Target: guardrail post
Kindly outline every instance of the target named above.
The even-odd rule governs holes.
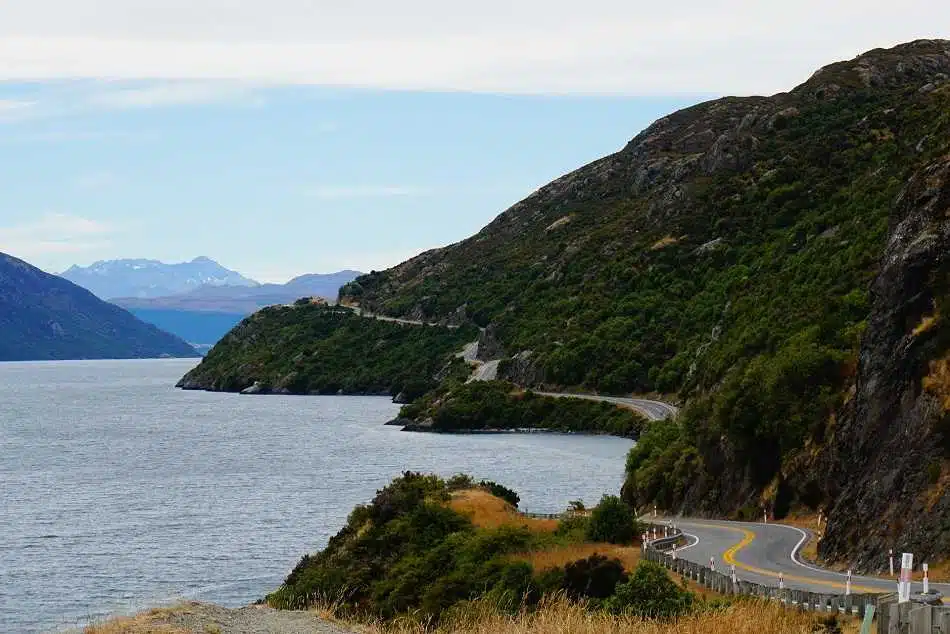
[[[934,617],[934,610],[933,606],[926,605],[922,605],[913,609],[909,613],[909,623],[910,627],[909,631],[914,634],[920,633],[925,634],[931,634],[933,630]]]

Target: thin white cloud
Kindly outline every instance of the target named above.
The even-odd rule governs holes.
[[[0,79],[94,78],[117,79],[227,79],[257,82],[362,86],[391,89],[452,90],[522,93],[741,94],[775,92],[803,80],[820,65],[877,47],[940,34],[937,28],[950,23],[950,3],[927,0],[907,0],[898,7],[885,0],[801,0],[795,3],[740,0],[682,0],[674,4],[640,0],[593,0],[582,5],[566,0],[483,0],[477,3],[450,3],[434,0],[335,2],[325,0],[113,0],[34,0],[0,4]]]
[[[79,216],[57,213],[49,213],[36,220],[0,228],[0,251],[19,257],[27,258],[57,254],[78,253],[100,249],[111,245],[108,236],[115,230],[111,225]]]
[[[0,121],[14,121],[21,120],[30,116],[31,112],[37,103],[33,101],[6,99],[0,99]]]
[[[306,194],[312,197],[325,200],[338,200],[347,199],[372,198],[414,197],[427,195],[431,192],[427,188],[408,186],[363,186],[318,186],[306,189]]]
[[[212,81],[170,81],[153,83],[141,86],[113,86],[93,91],[84,98],[85,104],[94,108],[125,109],[162,107],[216,103],[224,101],[238,101],[260,103],[260,97],[253,95],[252,90],[249,86],[232,82]]]

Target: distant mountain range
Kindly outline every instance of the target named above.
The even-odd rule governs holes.
[[[333,302],[336,298],[340,287],[352,281],[362,274],[357,271],[346,270],[328,274],[309,274],[295,278],[284,284],[264,284],[253,286],[204,286],[186,293],[152,298],[128,297],[118,297],[111,299],[114,303],[131,310],[149,309],[154,310],[178,310],[250,314],[265,306],[290,303],[301,297],[308,296],[323,297]]]
[[[62,277],[89,290],[102,299],[110,300],[119,297],[153,298],[184,293],[204,287],[257,287],[259,283],[222,266],[210,258],[202,256],[188,262],[168,264],[156,260],[142,259],[127,259],[99,261],[88,267],[73,266],[61,273]]]
[[[178,336],[203,351],[214,344],[245,317],[266,306],[291,303],[304,296],[322,297],[334,302],[341,287],[363,274],[357,271],[346,270],[327,274],[308,274],[297,277],[284,284],[261,284],[221,265],[206,257],[199,257],[189,262],[168,265],[157,260],[133,259],[101,261],[85,268],[74,266],[60,275],[127,310],[140,319]]]
[[[0,361],[122,358],[197,357],[195,350],[181,339],[135,317],[127,311],[99,299],[90,292],[60,277],[46,273],[18,259],[0,252]]]

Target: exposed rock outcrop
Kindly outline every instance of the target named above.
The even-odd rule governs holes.
[[[834,559],[851,558],[863,568],[881,569],[885,562],[882,555],[890,548],[915,552],[921,561],[950,555],[950,530],[945,523],[950,514],[947,463],[950,440],[946,396],[950,389],[945,372],[950,334],[941,324],[950,288],[950,157],[945,157],[915,175],[898,201],[895,222],[872,292],[873,304],[860,355],[856,388],[834,431],[824,463],[832,475],[826,485],[828,499],[835,501],[829,512],[829,528],[820,548],[821,555]]]

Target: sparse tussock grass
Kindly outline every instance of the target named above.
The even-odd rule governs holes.
[[[160,622],[166,617],[176,611],[186,609],[182,607],[170,609],[168,608],[152,609],[130,617],[117,617],[101,623],[90,625],[83,629],[84,634],[189,634],[188,630]]]
[[[487,603],[472,603],[452,612],[436,630],[428,629],[422,624],[404,621],[385,625],[356,625],[354,629],[363,634],[815,634],[836,631],[825,626],[823,618],[783,608],[774,604],[755,602],[743,602],[718,610],[711,610],[668,621],[658,621],[626,616],[617,616],[590,610],[561,598],[546,601],[538,610],[521,612],[513,616],[497,612]],[[842,632],[857,632],[853,627],[845,627]]]
[[[604,543],[579,543],[556,547],[546,550],[535,551],[514,555],[512,558],[528,562],[537,571],[542,572],[557,567],[562,567],[569,563],[588,558],[596,553],[612,559],[619,559],[627,571],[633,571],[640,559],[640,549],[633,547],[627,547]]]
[[[534,532],[552,532],[557,529],[559,522],[554,519],[536,519],[522,516],[514,507],[483,489],[469,489],[453,493],[449,505],[453,510],[469,517],[474,525],[481,528],[496,528],[503,526],[525,527]]]

